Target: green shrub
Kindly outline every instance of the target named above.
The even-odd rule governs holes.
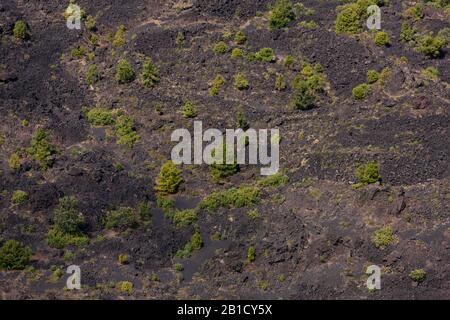
[[[439,78],[440,73],[439,72],[435,67],[430,66],[425,69],[423,69],[421,73],[426,79],[434,81],[438,80]]]
[[[120,25],[114,36],[112,43],[112,46],[116,48],[124,46],[126,44],[125,35],[126,29],[124,25]]]
[[[418,283],[420,283],[424,281],[426,277],[426,271],[422,269],[417,269],[410,272],[409,277],[414,281]]]
[[[118,259],[119,264],[120,264],[124,265],[129,263],[130,258],[128,254],[119,254]]]
[[[153,62],[149,57],[145,62],[143,66],[143,69],[141,77],[143,86],[149,88],[153,87],[159,80],[159,74],[158,76],[159,71],[157,67],[153,64]]]
[[[199,250],[201,249],[203,245],[203,241],[200,233],[198,232],[197,232],[193,234],[191,238],[191,243],[193,247],[194,250]]]
[[[225,81],[225,80],[222,75],[217,75],[212,84],[209,90],[209,94],[212,96],[214,96],[218,95],[220,88],[224,85]]]
[[[132,66],[127,60],[123,59],[121,59],[118,63],[116,67],[116,72],[115,76],[116,80],[120,83],[127,83],[132,82],[135,78],[135,74],[134,70]]]
[[[256,249],[252,246],[250,246],[247,251],[247,261],[250,262],[254,262],[256,258]]]
[[[228,52],[228,47],[226,43],[222,41],[220,41],[214,45],[213,51],[217,54],[226,54],[224,53]]]
[[[192,102],[187,100],[184,104],[182,108],[182,113],[185,118],[195,118],[197,115],[197,111],[196,107],[192,104]]]
[[[36,160],[38,161],[42,169],[47,169],[52,165],[54,160],[52,156],[56,154],[56,150],[55,146],[50,143],[47,133],[42,129],[38,129],[34,135],[31,141],[31,146],[27,150],[28,154]]]
[[[98,28],[96,26],[97,22],[95,18],[89,15],[89,17],[88,15],[85,22],[86,28],[90,31],[94,31]]]
[[[375,70],[369,70],[367,73],[367,82],[370,84],[372,84],[378,81],[379,79],[379,73]]]
[[[139,204],[138,212],[141,219],[144,220],[144,221],[149,219],[150,217],[151,206],[150,205],[148,202],[143,202]]]
[[[247,79],[243,73],[237,73],[234,78],[234,87],[238,90],[245,90],[249,89],[249,83]]]
[[[177,46],[180,48],[184,45],[185,40],[185,36],[183,32],[181,31],[180,30],[177,34],[176,39],[175,41]]]
[[[129,116],[123,115],[117,118],[115,129],[115,133],[117,138],[117,143],[120,145],[125,145],[131,147],[140,140],[140,136],[136,133],[134,122]]]
[[[253,209],[247,212],[248,217],[254,220],[255,219],[259,218],[260,217],[260,213],[259,213],[258,209],[254,208],[256,209]]]
[[[13,29],[13,33],[14,37],[18,39],[25,40],[29,38],[29,35],[27,31],[27,27],[25,22],[21,20],[20,20],[16,22]]]
[[[445,40],[447,44],[450,43],[450,28],[448,27],[442,29],[438,32],[437,36]],[[450,5],[449,8],[450,10]]]
[[[286,83],[283,75],[282,74],[278,74],[276,78],[275,85],[275,89],[279,91],[282,91],[286,89]]]
[[[13,240],[7,240],[0,249],[0,269],[11,270],[23,270],[27,265],[32,254],[32,252],[30,248],[17,241]]]
[[[176,166],[173,162],[169,160],[162,167],[160,171],[159,175],[156,180],[156,185],[155,189],[158,193],[163,194],[173,194],[177,192],[179,187],[183,181],[182,173]]]
[[[9,168],[14,171],[16,171],[20,169],[21,165],[21,159],[18,153],[12,153],[8,161]]]
[[[263,187],[278,187],[284,185],[289,181],[289,177],[283,173],[282,172],[278,172],[278,173],[263,178],[258,182],[258,186]]]
[[[208,211],[211,212],[215,210],[220,207],[229,208],[240,208],[252,205],[257,204],[260,200],[259,196],[260,192],[259,188],[251,186],[242,186],[238,188],[231,188],[225,191],[219,192],[218,191],[214,192],[205,198],[200,202],[199,207]]]
[[[86,235],[80,234],[67,234],[55,227],[49,230],[47,234],[46,241],[49,246],[59,249],[63,249],[70,245],[80,246],[84,246],[89,243],[89,239]]]
[[[377,31],[379,32],[376,32],[374,39],[375,44],[378,46],[386,46],[390,45],[390,38],[388,34],[386,32],[382,31]]]
[[[256,52],[255,57],[256,61],[269,63],[275,61],[275,54],[273,49],[271,48],[263,48]]]
[[[86,78],[86,81],[89,86],[93,85],[94,83],[98,81],[99,77],[98,69],[96,65],[94,64],[88,67]]]
[[[176,211],[173,215],[172,220],[174,224],[178,227],[185,227],[190,225],[196,222],[197,220],[197,213],[194,209],[190,209],[188,210]]]
[[[375,162],[369,162],[366,164],[364,164],[357,167],[355,174],[360,183],[364,185],[372,184],[377,182],[381,180],[381,176],[379,172],[379,165]]]
[[[293,86],[293,93],[291,99],[291,105],[294,110],[307,110],[311,109],[315,106],[316,98],[314,94],[312,93],[310,88],[307,82],[302,80],[296,82]]]
[[[299,27],[300,26],[307,29],[316,29],[318,26],[316,22],[312,20],[310,21],[302,21],[299,23]]]
[[[57,207],[54,212],[54,225],[60,230],[65,233],[75,235],[80,234],[85,223],[85,220],[83,216],[78,210],[78,202],[76,198],[67,196],[59,199],[59,203]]]
[[[349,34],[354,34],[358,32],[361,24],[359,11],[357,4],[352,3],[343,7],[337,16],[335,23],[335,32],[338,34],[346,33]]]
[[[360,84],[352,89],[352,94],[353,98],[357,100],[361,100],[365,99],[368,94],[370,90],[370,86],[366,84]]]
[[[417,5],[406,9],[404,13],[405,17],[411,18],[414,20],[412,21],[417,21],[421,20],[424,16],[423,9],[421,5]]]
[[[374,232],[373,241],[374,243],[377,248],[382,248],[386,247],[391,244],[394,240],[393,230],[389,227],[385,227],[378,230]]]
[[[285,27],[292,21],[296,18],[291,2],[288,0],[277,0],[275,4],[271,9],[269,16],[269,29],[277,29]]]
[[[91,108],[87,113],[87,119],[92,125],[101,126],[106,126],[111,125],[115,123],[115,118],[114,120],[113,112],[110,110],[102,108]]]
[[[247,37],[246,36],[242,31],[238,31],[235,36],[234,40],[237,44],[241,45],[245,43],[247,41]]]
[[[24,191],[20,190],[16,190],[13,194],[11,199],[12,203],[16,205],[20,205],[24,203],[28,200],[28,193]]]
[[[215,162],[209,166],[211,174],[216,181],[220,181],[223,179],[235,174],[238,171],[239,167],[236,161],[230,164],[226,163],[226,155],[227,149],[225,144],[223,144],[223,146],[222,163],[217,163]],[[213,157],[215,153],[214,150],[212,155]]]
[[[86,48],[82,46],[77,46],[79,47],[73,48],[71,49],[70,53],[73,58],[83,58],[86,54]]]
[[[295,64],[296,60],[294,56],[290,55],[287,55],[284,60],[283,63],[283,64],[286,68],[290,68],[291,67]]]
[[[238,48],[234,48],[231,53],[231,57],[234,58],[240,58],[244,57],[244,51],[242,49]]]
[[[131,294],[133,293],[133,283],[128,281],[121,281],[116,284],[116,288],[120,291],[124,293]]]
[[[439,57],[442,53],[442,49],[447,45],[447,43],[444,38],[438,37],[439,36],[434,37],[430,35],[427,35],[419,37],[418,41],[418,45],[416,48],[418,51],[424,54],[429,57],[435,58]]]
[[[106,229],[113,229],[119,231],[125,231],[128,229],[136,229],[139,225],[139,221],[137,213],[131,208],[125,207],[121,207],[121,208],[107,212],[104,221],[104,225]]]
[[[203,245],[203,241],[200,233],[197,232],[192,235],[190,242],[189,242],[185,245],[183,249],[177,251],[176,256],[176,257],[181,258],[189,258],[194,250],[199,250],[201,249]],[[181,271],[185,269],[184,268],[181,264],[176,264],[175,267],[177,271]]]
[[[403,22],[402,25],[400,35],[400,40],[403,42],[410,43],[415,41],[417,32],[415,28],[410,26],[408,22]]]

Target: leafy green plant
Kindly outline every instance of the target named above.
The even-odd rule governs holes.
[[[54,212],[54,224],[57,228],[65,233],[70,234],[80,234],[85,224],[85,220],[82,214],[78,210],[78,202],[76,198],[72,196],[67,196],[59,199],[59,203],[57,207]]]
[[[119,264],[120,264],[124,265],[129,263],[130,258],[128,254],[119,254],[118,259]]]
[[[106,215],[104,221],[104,225],[106,229],[111,229],[119,231],[125,231],[128,229],[136,229],[139,225],[139,221],[138,216],[135,210],[131,208],[127,207],[122,207],[115,210],[109,211]]]
[[[120,25],[114,36],[112,43],[112,46],[116,48],[124,46],[126,43],[125,35],[126,29],[124,25]]]
[[[273,49],[271,48],[263,48],[259,50],[259,51],[255,53],[255,57],[256,61],[268,63],[276,61],[275,60],[275,53]]]
[[[346,33],[347,34],[354,34],[358,32],[362,24],[362,20],[367,16],[367,8],[371,5],[378,4],[373,0],[358,0],[358,1],[346,4],[338,8],[339,12],[336,19],[335,24],[335,32],[338,34]]]
[[[380,76],[378,72],[375,70],[369,70],[367,73],[367,82],[370,84],[372,84],[378,81]]]
[[[131,147],[141,139],[141,138],[137,133],[135,129],[135,125],[133,119],[126,115],[122,115],[117,118],[115,128],[115,132],[117,139],[117,144],[121,145],[125,145]]]
[[[177,192],[179,187],[183,181],[181,169],[180,171],[173,162],[169,160],[162,167],[160,171],[159,175],[156,180],[156,185],[155,189],[158,193],[163,194],[173,194]]]
[[[20,205],[24,203],[28,200],[28,193],[24,191],[20,190],[16,190],[13,194],[11,199],[12,203],[16,205]]]
[[[21,167],[21,159],[18,153],[13,153],[8,160],[8,164],[10,169],[14,171],[16,171],[20,169]]]
[[[50,142],[47,134],[44,130],[40,128],[34,135],[31,141],[31,146],[27,150],[28,154],[36,160],[38,161],[42,169],[47,169],[52,165],[54,160],[53,157],[56,153],[56,149],[54,145]]]
[[[89,15],[89,17],[88,15],[85,22],[86,28],[90,31],[96,31],[97,29],[97,22],[95,18]]]
[[[185,118],[194,118],[196,117],[198,113],[196,108],[191,101],[187,100],[184,104],[182,109],[182,113]]]
[[[98,81],[99,77],[99,74],[97,66],[94,64],[88,67],[86,78],[86,81],[89,86],[93,85],[94,83]]]
[[[49,230],[47,234],[46,241],[49,246],[59,249],[62,249],[70,245],[80,246],[84,246],[89,243],[89,239],[86,235],[80,234],[67,234],[55,227]]]
[[[185,227],[190,225],[196,222],[197,220],[197,212],[193,209],[190,209],[186,210],[178,211],[174,212],[172,219],[173,223],[178,227]]]
[[[294,110],[307,110],[311,109],[315,106],[316,98],[314,94],[312,93],[310,88],[308,84],[305,80],[300,80],[293,85],[293,93],[291,99],[291,105]]]
[[[238,58],[240,58],[244,57],[244,51],[242,49],[238,48],[234,48],[231,53],[231,57],[235,59]]]
[[[410,272],[409,277],[415,282],[420,283],[424,281],[426,277],[426,271],[423,269],[417,269]]]
[[[86,113],[87,119],[92,125],[101,126],[106,126],[111,125],[115,123],[115,119],[112,111],[104,108],[92,108]]]
[[[241,45],[245,43],[247,41],[247,37],[246,36],[242,31],[238,31],[235,36],[234,40],[237,44]]]
[[[132,294],[133,292],[133,283],[129,281],[121,281],[116,284],[116,288],[123,293]]]
[[[423,69],[421,73],[423,77],[424,77],[428,80],[435,81],[439,79],[439,74],[440,76],[439,70],[434,67],[430,66],[425,69]]]
[[[282,74],[278,74],[276,78],[275,85],[275,89],[279,91],[281,91],[285,90],[287,86],[283,75]]]
[[[158,68],[154,65],[152,59],[148,58],[145,62],[143,66],[143,69],[141,77],[143,86],[149,88],[153,87],[159,80],[159,72]]]
[[[217,191],[212,193],[206,197],[200,202],[199,207],[208,211],[211,212],[221,207],[228,208],[240,208],[256,204],[260,201],[259,194],[260,196],[260,189],[256,187],[252,186],[242,186],[238,188],[231,188],[227,190],[221,192]]]
[[[366,185],[375,183],[381,180],[381,176],[379,172],[379,165],[375,162],[372,161],[365,164],[363,164],[357,167],[355,174],[360,184]]]
[[[210,88],[209,91],[210,96],[214,96],[218,95],[220,89],[224,84],[225,83],[225,79],[221,75],[217,75],[215,79],[214,79]]]
[[[292,21],[296,19],[295,13],[293,10],[293,6],[289,0],[277,0],[275,4],[271,9],[269,16],[269,30],[278,29],[285,27]]]
[[[131,64],[125,59],[121,59],[118,63],[116,67],[116,72],[115,76],[116,80],[120,83],[127,83],[132,82],[135,78],[135,73],[133,68]]]
[[[220,41],[214,45],[213,50],[216,54],[226,54],[224,53],[228,52],[228,47],[226,43],[222,41]]]
[[[394,237],[392,228],[388,227],[387,227],[376,230],[373,237],[373,241],[376,247],[381,249],[388,246],[389,245],[394,241]]]
[[[370,90],[370,86],[366,84],[361,84],[359,85],[358,85],[352,89],[352,95],[354,99],[358,100],[362,100],[366,98]]]
[[[25,40],[29,38],[29,32],[28,34],[26,23],[22,20],[20,20],[16,22],[13,29],[13,33],[14,37],[18,39]]]
[[[238,90],[245,90],[249,89],[249,83],[246,77],[243,73],[237,73],[234,78],[234,87]]]
[[[447,44],[446,40],[438,36],[434,37],[430,35],[426,35],[418,38],[418,44],[416,48],[417,50],[418,51],[424,54],[429,57],[433,58],[437,58],[438,57],[442,54],[442,50]]]
[[[254,262],[256,258],[256,249],[252,246],[250,246],[247,251],[247,261],[250,262]]]
[[[378,46],[386,46],[390,45],[390,38],[388,34],[386,32],[382,31],[377,31],[379,32],[376,32],[374,39],[375,44]]]
[[[417,32],[415,28],[410,26],[408,22],[404,21],[402,24],[400,35],[400,41],[408,43],[415,42]]]
[[[0,249],[0,269],[11,270],[23,270],[27,265],[32,254],[32,252],[30,248],[17,241],[13,240],[9,240],[4,243]]]
[[[77,58],[79,59],[85,57],[86,53],[86,48],[82,46],[77,46],[79,47],[72,48],[70,52],[72,58]]]

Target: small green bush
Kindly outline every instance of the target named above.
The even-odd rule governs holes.
[[[124,293],[131,294],[133,293],[133,283],[128,281],[121,281],[116,284],[116,288],[120,291]]]
[[[310,21],[302,21],[299,23],[299,27],[300,26],[306,29],[316,29],[318,26],[316,22],[312,20]]]
[[[65,233],[69,234],[76,235],[81,233],[85,223],[85,220],[83,216],[78,210],[78,200],[74,197],[64,197],[59,199],[59,203],[57,207],[54,212],[54,224],[57,228]]]
[[[88,67],[86,78],[86,81],[89,86],[93,85],[94,83],[98,81],[99,77],[99,74],[97,66],[94,64]]]
[[[312,93],[310,88],[307,82],[303,80],[300,80],[293,85],[293,93],[291,99],[291,105],[294,110],[307,110],[311,109],[315,106],[316,98],[314,94]]]
[[[372,84],[378,81],[380,76],[378,72],[375,70],[369,70],[367,73],[367,82],[370,84]]]
[[[254,262],[256,258],[256,249],[252,246],[250,246],[247,251],[247,261],[250,262]]]
[[[27,265],[32,254],[32,252],[30,248],[17,241],[13,240],[7,240],[0,249],[0,269],[11,270],[23,270]]]
[[[295,13],[293,10],[293,6],[289,0],[277,0],[275,4],[271,9],[269,16],[269,30],[277,29],[285,27],[292,21],[296,19]]]
[[[244,57],[244,51],[242,49],[238,48],[234,48],[231,53],[231,56],[233,59],[240,58]]]
[[[130,258],[128,254],[119,254],[118,259],[119,264],[120,264],[124,265],[129,263]]]
[[[67,234],[55,227],[49,230],[47,234],[46,241],[49,246],[55,248],[59,249],[63,249],[69,245],[80,246],[85,246],[89,243],[89,239],[86,235],[80,234]]]
[[[112,43],[112,46],[116,48],[124,46],[126,44],[125,35],[126,29],[124,25],[120,25],[114,36]]]
[[[124,207],[118,208],[120,209],[110,211],[105,215],[104,225],[106,229],[111,229],[119,231],[125,231],[128,229],[136,229],[139,225],[139,221],[137,213],[132,208]]]
[[[433,58],[437,58],[438,57],[442,54],[442,50],[447,44],[446,40],[438,36],[434,37],[430,35],[427,35],[419,37],[418,42],[418,46],[416,47],[417,51],[418,51],[424,54],[429,57]]]
[[[247,37],[246,36],[242,31],[238,31],[235,36],[234,40],[237,44],[241,45],[245,43],[247,41]]]
[[[16,171],[20,169],[21,165],[21,159],[18,153],[12,153],[8,161],[9,168],[14,171]]]
[[[366,98],[370,90],[370,86],[366,84],[360,84],[352,89],[352,95],[354,99],[358,100],[362,100]]]
[[[413,21],[417,21],[421,20],[424,16],[422,5],[418,5],[410,7],[404,11],[404,13],[405,17],[413,19]]]
[[[214,96],[218,95],[220,88],[224,85],[225,81],[225,80],[222,75],[217,75],[212,84],[209,90],[209,92],[210,96]]]
[[[88,111],[86,115],[88,120],[90,124],[97,126],[106,126],[114,124],[115,122],[114,116],[112,111],[107,109],[101,108],[93,108]]]
[[[275,85],[275,89],[279,91],[282,91],[286,89],[286,83],[283,75],[282,74],[278,74],[276,78]]]
[[[215,162],[209,166],[211,174],[216,181],[220,181],[223,179],[235,174],[238,171],[239,167],[235,160],[233,163],[226,163],[226,155],[227,149],[225,144],[223,144],[223,146],[222,163],[217,163]],[[213,157],[214,155],[214,151],[212,155]]]
[[[263,48],[256,52],[255,57],[256,61],[268,63],[276,61],[275,60],[275,54],[273,49],[271,48]]]
[[[199,250],[201,249],[203,245],[203,241],[200,233],[197,232],[192,235],[190,242],[189,242],[185,245],[183,249],[177,251],[176,256],[176,257],[181,258],[189,258],[194,250]],[[176,264],[175,267],[177,271],[181,271],[185,269],[184,268],[181,264]]]
[[[135,125],[133,119],[126,115],[122,115],[117,118],[115,129],[115,133],[117,138],[117,144],[126,146],[131,147],[141,139],[141,138],[137,133],[135,129]]]
[[[190,225],[196,222],[197,220],[197,212],[193,209],[187,209],[189,210],[176,211],[173,215],[172,220],[174,224],[178,227],[185,227]]]
[[[403,22],[402,25],[400,35],[400,41],[408,43],[415,42],[417,32],[415,28],[410,26],[408,22]]]
[[[426,271],[422,269],[417,269],[410,272],[409,277],[414,281],[418,283],[420,283],[424,281],[426,277]]]
[[[95,18],[89,15],[89,17],[88,15],[85,22],[86,28],[90,31],[96,31],[97,27],[96,26],[97,22]]]
[[[200,233],[198,232],[197,232],[193,234],[191,238],[191,243],[194,249],[195,250],[199,250],[201,249],[203,245],[203,241]]]
[[[381,180],[381,176],[379,172],[379,165],[375,162],[369,162],[366,164],[364,164],[357,167],[355,174],[360,183],[364,185],[372,184],[377,182]]]
[[[131,63],[124,59],[121,59],[118,63],[116,67],[116,72],[115,76],[116,80],[120,83],[127,83],[132,82],[135,78],[135,73]]]
[[[338,34],[346,33],[349,34],[354,34],[358,32],[361,24],[359,11],[357,4],[352,3],[343,7],[343,8],[339,13],[335,22],[335,32]]]
[[[38,161],[42,169],[47,169],[52,165],[54,160],[52,156],[56,154],[56,149],[54,145],[50,143],[47,133],[42,129],[38,129],[34,135],[31,141],[31,146],[27,150],[28,154],[36,160]]]
[[[259,188],[251,186],[242,186],[238,188],[231,188],[225,191],[221,192],[214,192],[205,198],[200,202],[199,207],[208,211],[211,212],[221,207],[228,208],[240,208],[252,205],[257,204],[260,200],[259,196],[260,192]]]
[[[382,31],[377,31],[379,32],[376,32],[374,39],[375,44],[378,46],[386,46],[390,45],[390,38],[388,34],[386,32]]]
[[[176,166],[173,162],[169,160],[162,167],[160,171],[159,175],[156,180],[156,185],[155,189],[158,193],[163,194],[173,194],[177,192],[179,187],[183,181],[182,173]]]
[[[73,48],[71,49],[70,53],[72,57],[73,58],[77,58],[79,59],[85,57],[86,53],[86,48],[82,46],[77,46],[79,47]]]
[[[180,48],[184,45],[185,40],[185,36],[183,32],[181,31],[180,30],[177,34],[176,39],[175,41],[177,46]]]
[[[185,118],[194,118],[198,115],[196,107],[192,104],[192,102],[187,100],[184,104],[182,109],[182,113]]]
[[[243,73],[237,73],[234,78],[234,87],[238,90],[245,90],[249,89],[249,83],[247,79]]]
[[[426,79],[434,81],[438,80],[439,78],[440,73],[439,72],[435,67],[430,66],[425,69],[423,69],[421,73]]]
[[[377,248],[382,248],[386,247],[391,244],[394,240],[393,230],[389,227],[386,227],[375,231],[374,235],[373,240],[374,243]]]
[[[284,60],[283,63],[283,65],[287,68],[289,68],[293,66],[296,62],[296,61],[295,57],[291,55],[287,55]]]
[[[217,54],[226,54],[224,53],[228,52],[228,47],[226,43],[222,41],[220,41],[214,45],[213,51]]]
[[[13,194],[11,199],[12,203],[16,205],[20,205],[24,203],[28,200],[28,193],[24,191],[20,190],[16,190]]]
[[[25,22],[21,20],[20,20],[16,22],[13,29],[13,34],[15,38],[19,39],[24,40],[28,39],[29,35],[27,31],[27,27]]]
[[[153,62],[149,57],[145,62],[143,66],[143,69],[141,77],[143,86],[149,88],[153,87],[159,80],[159,74],[158,76],[159,71],[157,67],[153,64]]]
[[[278,173],[263,178],[258,182],[258,186],[263,187],[278,187],[284,185],[289,181],[289,177],[283,173],[282,172],[278,172]]]

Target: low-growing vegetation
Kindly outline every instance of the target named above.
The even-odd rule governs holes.
[[[239,208],[249,206],[256,204],[260,201],[260,192],[259,188],[252,186],[242,186],[238,188],[231,188],[227,190],[223,191],[217,191],[212,193],[201,201],[199,207],[208,211],[211,212],[221,207],[228,208]]]
[[[31,146],[27,150],[28,154],[33,158],[38,161],[42,169],[46,169],[52,166],[54,159],[53,157],[57,152],[56,148],[49,140],[48,134],[42,129],[38,129],[34,135],[31,141]]]
[[[9,240],[4,243],[0,249],[0,269],[9,270],[23,270],[27,265],[32,254],[32,252],[30,248],[17,241],[13,240]]]
[[[156,185],[155,190],[160,194],[173,194],[177,192],[179,187],[183,181],[181,169],[180,171],[173,162],[169,160],[162,167],[158,176],[156,180]]]

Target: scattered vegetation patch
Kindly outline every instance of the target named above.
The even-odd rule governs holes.
[[[229,49],[226,43],[222,41],[220,41],[214,45],[213,50],[216,54],[223,54],[227,53]]]
[[[359,186],[362,186],[375,183],[379,181],[381,181],[382,178],[379,172],[379,167],[378,163],[372,161],[358,166],[355,172],[355,174],[359,182]]]
[[[259,188],[252,186],[242,186],[238,188],[231,188],[227,190],[223,191],[218,191],[214,192],[205,198],[200,202],[199,207],[208,211],[211,212],[221,207],[228,208],[240,208],[250,206],[258,203],[260,200],[259,196],[260,192]]]
[[[97,66],[94,64],[88,67],[86,78],[86,81],[89,86],[93,85],[93,84],[99,80],[99,74]]]
[[[409,277],[415,282],[420,283],[424,281],[426,277],[426,271],[423,269],[417,269],[410,272]]]
[[[126,43],[125,35],[126,31],[126,29],[124,25],[120,25],[113,38],[112,45],[115,48],[121,47],[125,45]]]
[[[127,207],[122,207],[115,210],[109,211],[106,215],[104,221],[104,225],[106,229],[111,229],[122,232],[131,229],[136,229],[139,225],[139,218],[135,210],[131,208]]]
[[[242,31],[238,31],[235,36],[234,41],[239,45],[243,45],[247,41],[247,37],[246,36]]]
[[[32,252],[30,248],[15,240],[9,240],[4,243],[0,249],[0,269],[9,270],[23,270],[27,265],[32,254]]]
[[[72,196],[67,196],[59,199],[59,203],[57,207],[54,212],[54,224],[57,228],[65,233],[70,234],[80,234],[85,224],[85,220],[82,214],[78,210],[78,202],[76,198]]]
[[[28,34],[26,23],[22,20],[20,20],[16,22],[13,29],[13,33],[14,37],[21,40],[25,40],[29,38],[29,32]]]
[[[131,147],[140,140],[140,136],[136,132],[134,121],[128,115],[122,115],[117,118],[115,129],[117,140],[118,145],[125,145]]]
[[[73,48],[71,49],[70,53],[72,58],[79,59],[85,57],[86,53],[86,48],[82,46],[77,46],[79,47]]]
[[[440,76],[439,70],[434,67],[430,66],[425,69],[423,69],[421,73],[423,77],[427,79],[427,80],[436,81],[439,79],[439,74]]]
[[[394,239],[393,231],[391,227],[386,227],[378,230],[374,232],[373,241],[374,243],[377,248],[382,249],[393,243]]]
[[[216,162],[215,162],[209,166],[210,172],[213,177],[216,181],[220,181],[223,179],[233,175],[239,170],[239,166],[236,161],[236,160],[232,163],[226,163],[226,159],[227,149],[225,144],[223,144],[222,155],[222,161]],[[214,157],[215,153],[214,149],[212,156]]]
[[[360,29],[362,25],[362,21],[367,15],[367,9],[370,5],[377,4],[372,0],[359,0],[354,3],[349,3],[345,5],[338,7],[338,14],[335,23],[335,32],[338,34],[346,33],[347,34],[356,34]]]
[[[156,180],[156,185],[155,190],[160,194],[173,194],[177,192],[179,187],[183,181],[182,173],[170,159],[162,166],[159,174]]]
[[[191,101],[187,100],[184,104],[182,108],[182,113],[185,118],[194,118],[196,117],[198,113],[196,108]]]
[[[418,37],[417,45],[416,49],[420,52],[431,58],[436,58],[442,55],[442,51],[445,46],[447,45],[447,41],[443,38],[438,36],[426,35]]]
[[[367,83],[370,84],[376,83],[379,79],[380,75],[379,74],[376,70],[369,70],[367,73]]]
[[[154,65],[152,59],[148,58],[147,59],[144,64],[142,73],[141,78],[142,85],[147,88],[151,88],[155,86],[155,85],[159,80],[159,72],[158,68]]]
[[[249,83],[246,77],[243,73],[237,73],[234,78],[234,87],[238,90],[245,90],[249,89]]]
[[[197,213],[195,209],[191,209],[187,210],[177,211],[173,214],[172,220],[174,224],[178,227],[185,227],[190,225],[196,222],[197,220]]]
[[[104,126],[113,125],[115,122],[115,118],[113,112],[113,111],[103,108],[93,108],[88,111],[86,115],[88,120],[90,124],[97,126]]]
[[[250,262],[254,262],[256,258],[256,249],[252,246],[250,246],[247,251],[247,261]]]
[[[31,146],[27,150],[28,154],[36,160],[38,161],[42,169],[50,168],[54,161],[53,157],[56,153],[56,149],[54,145],[49,141],[48,134],[42,129],[38,129],[34,135],[31,141]]]
[[[242,49],[238,48],[234,48],[231,53],[231,57],[235,59],[238,58],[240,58],[244,57],[244,51]]]
[[[133,283],[128,281],[121,281],[116,284],[116,288],[123,293],[132,294],[133,292]]]
[[[125,59],[121,59],[118,63],[116,67],[116,72],[115,77],[118,82],[124,84],[122,83],[127,83],[132,82],[135,78],[135,73],[133,68],[131,64]]]
[[[289,179],[289,177],[283,173],[282,172],[278,172],[278,173],[263,178],[259,181],[258,182],[258,186],[263,187],[274,187],[274,188],[282,186],[288,183]]]
[[[374,37],[374,41],[377,46],[386,46],[390,45],[390,38],[388,34],[386,32],[382,31],[377,31],[379,32],[376,32]]]
[[[263,62],[267,63],[274,62],[275,60],[275,53],[273,49],[271,48],[263,48],[256,52],[255,55],[255,60],[259,62]]]
[[[177,251],[176,256],[176,257],[181,258],[189,258],[194,250],[199,250],[201,249],[203,245],[203,241],[200,233],[199,232],[195,232],[192,236],[189,242],[185,245],[183,249]],[[181,271],[184,269],[181,264],[181,268],[176,266],[176,270]]]
[[[210,96],[217,96],[221,87],[224,85],[225,81],[224,77],[220,75],[217,75],[215,79],[214,79],[210,88],[209,91]]]
[[[18,171],[20,169],[21,165],[21,159],[18,153],[14,153],[9,157],[8,162],[9,168],[14,171]]]
[[[282,28],[286,27],[291,21],[295,20],[296,16],[291,2],[288,0],[277,0],[275,4],[271,9],[269,16],[269,28],[270,30]]]

